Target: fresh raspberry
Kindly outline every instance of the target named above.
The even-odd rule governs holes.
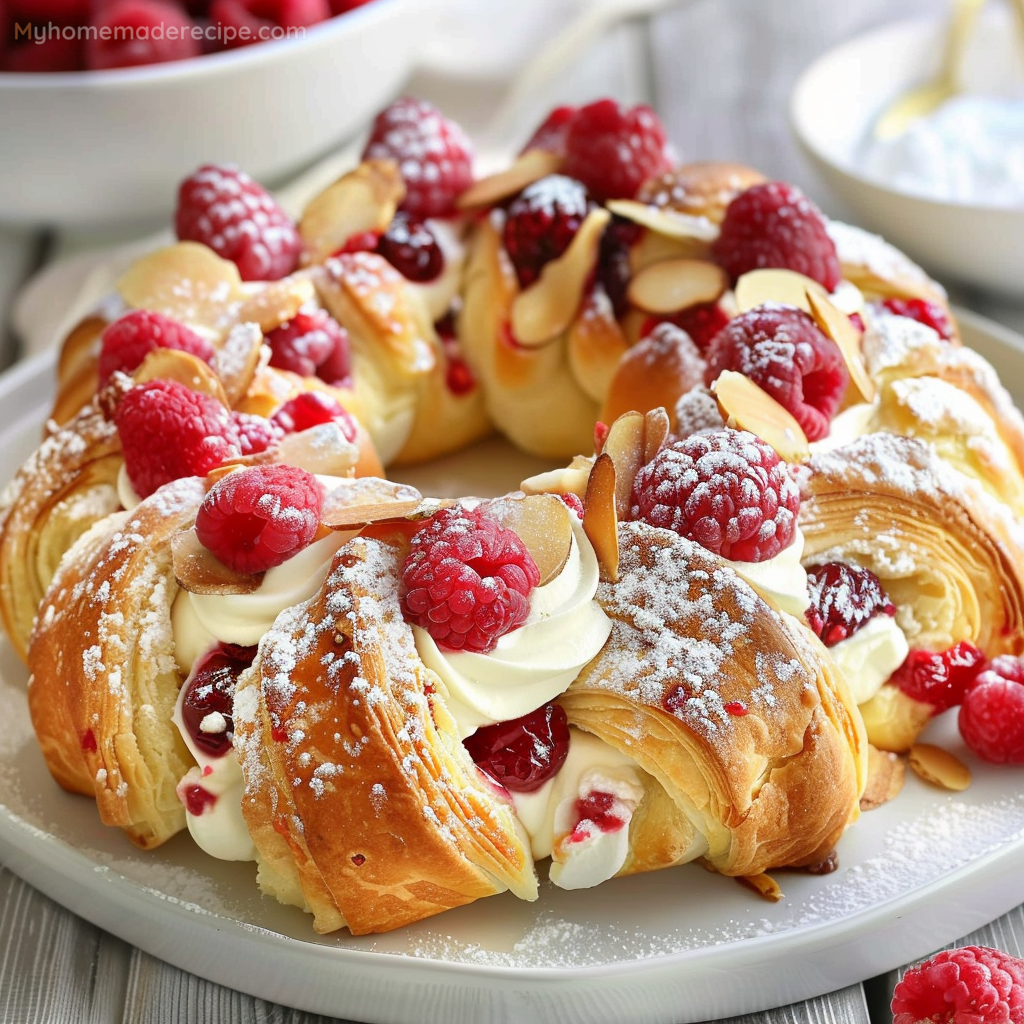
[[[444,255],[436,237],[424,221],[410,217],[407,213],[399,211],[376,243],[376,251],[407,279],[419,283],[425,283],[435,279],[444,271],[445,262]]]
[[[209,21],[220,28],[219,34],[226,48],[236,48],[280,37],[275,30],[310,27],[332,17],[332,12],[328,0],[214,0],[209,6]]]
[[[817,281],[831,292],[841,280],[841,271],[835,245],[828,234],[825,219],[818,208],[796,187],[781,182],[769,182],[751,187],[732,200],[727,208],[718,239],[713,243],[713,255],[734,281],[744,273],[759,268],[786,268],[803,274]]]
[[[402,207],[420,217],[440,216],[451,212],[455,200],[473,181],[473,149],[468,137],[456,123],[446,118],[429,102],[401,97],[377,116],[361,159],[391,159],[398,163],[407,191]]]
[[[372,0],[330,0],[330,4],[332,12],[335,16],[342,15],[372,2]]]
[[[943,652],[932,652],[921,649],[912,649],[903,663],[893,674],[890,681],[910,697],[933,706],[933,714],[938,714],[961,703],[968,689],[985,666],[985,656],[969,641],[961,641]]]
[[[796,308],[772,303],[757,307],[733,319],[716,336],[707,354],[708,365],[705,380],[709,387],[724,369],[738,371],[755,382],[793,415],[810,441],[820,440],[829,433],[831,419],[838,410],[849,381],[849,374],[839,347],[821,331],[809,315]]]
[[[442,649],[484,652],[494,649],[500,637],[523,624],[529,612],[528,594],[539,582],[539,572],[532,556],[516,532],[505,528],[479,508],[472,510],[456,506],[437,513],[412,538],[410,552],[403,566],[403,607],[407,620],[424,628]]]
[[[577,518],[582,520],[585,510],[584,504],[582,500],[576,493],[569,492],[558,495],[562,501]]]
[[[81,25],[88,21],[93,5],[92,0],[8,0],[6,7],[10,15],[16,20],[31,20],[39,22],[51,22],[62,25]]]
[[[202,476],[226,460],[241,455],[240,441],[230,411],[215,398],[193,391],[176,381],[155,380],[131,388],[123,397],[116,410],[115,421],[123,449],[126,470],[133,487],[140,497],[146,497],[167,482],[187,476]]]
[[[587,213],[589,205],[585,189],[579,182],[561,175],[549,175],[527,186],[510,204],[503,230],[503,241],[515,269],[520,285],[524,288],[535,282],[545,264],[559,256],[568,248]]]
[[[332,395],[318,391],[308,391],[300,394],[284,403],[273,415],[271,423],[285,433],[297,433],[332,421],[337,422],[345,438],[350,442],[355,442],[358,432],[356,421],[338,402]]]
[[[538,789],[560,769],[568,753],[570,737],[566,713],[562,707],[553,703],[548,703],[520,718],[480,728],[464,740],[464,744],[475,764],[508,790],[516,792],[532,792]]]
[[[533,149],[539,149],[559,155],[565,154],[567,136],[569,127],[577,112],[577,107],[563,105],[553,109],[524,146],[520,152],[521,154]]]
[[[1024,962],[1000,950],[988,947],[967,946],[941,952],[930,959],[908,970],[895,987],[891,1004],[894,1024],[1017,1024],[1024,1019]]]
[[[252,664],[256,654],[256,647],[242,647],[226,644],[218,644],[200,657],[183,687],[181,710],[181,717],[194,744],[209,756],[216,757],[226,756],[232,747],[234,727],[233,722],[233,697],[239,675]],[[210,715],[219,716],[224,727],[211,729]]]
[[[617,318],[622,318],[629,309],[628,287],[633,274],[631,259],[631,248],[643,235],[643,227],[614,215],[601,237],[598,260],[597,277],[612,304],[613,312]]]
[[[136,370],[151,351],[161,348],[186,352],[209,364],[215,355],[212,345],[188,327],[162,314],[146,310],[136,310],[126,314],[106,327],[101,336],[101,345],[98,362],[99,386],[104,386],[115,371],[130,374]]]
[[[303,245],[294,224],[268,193],[245,173],[233,165],[206,165],[187,178],[180,186],[175,221],[177,238],[206,244],[222,257],[235,262],[243,280],[275,280],[285,277],[295,269]]]
[[[307,377],[315,376],[331,384],[339,384],[349,376],[349,337],[347,331],[326,310],[318,309],[310,312],[300,312],[293,319],[271,331],[265,339],[271,350],[270,365]]]
[[[725,428],[719,431],[695,435],[665,447],[637,473],[633,488],[630,518],[675,531],[729,560],[759,562],[774,557],[793,540],[800,503],[799,491],[786,466],[770,446],[752,433]]]
[[[985,670],[979,673],[965,695],[959,712],[958,723],[962,737],[972,751],[986,761],[1003,764],[1024,764],[1024,659],[1010,655],[995,657]]]
[[[275,445],[283,438],[285,431],[277,424],[263,416],[235,411],[231,415],[238,435],[240,449],[243,456],[264,452]]]
[[[12,73],[58,73],[80,71],[84,66],[84,47],[82,42],[76,38],[52,37],[39,42],[28,42],[15,46],[4,54],[0,60],[0,70]],[[0,34],[6,31],[2,9],[0,9]],[[0,38],[0,53],[3,53],[5,43],[9,40]]]
[[[191,58],[201,55],[200,43],[192,34],[194,24],[178,5],[160,0],[110,0],[99,9],[90,26],[97,31],[89,33],[84,46],[85,66],[91,70],[141,66]]]
[[[603,99],[580,108],[568,124],[565,142],[566,154],[562,172],[582,182],[594,198],[600,201],[615,198],[633,199],[646,178],[668,171],[672,162],[665,129],[651,107],[643,105],[624,110],[613,99]]]
[[[686,332],[701,352],[706,352],[717,335],[729,322],[730,318],[723,308],[716,302],[707,302],[698,304],[666,317],[650,317],[642,324],[640,332],[641,338],[651,333],[661,323],[668,322],[673,324]]]
[[[871,619],[880,614],[895,616],[896,609],[886,594],[877,576],[870,570],[840,562],[832,562],[807,568],[809,604],[805,617],[811,629],[828,648],[852,636]]]
[[[891,297],[882,301],[883,308],[893,314],[913,319],[934,329],[943,340],[950,341],[956,336],[954,325],[947,311],[940,304],[919,298],[914,299]]]
[[[257,573],[281,564],[311,543],[318,529],[324,490],[313,475],[297,467],[280,464],[268,464],[234,471],[223,477],[211,487],[199,509],[195,525],[196,534],[201,543],[224,564],[239,573]]]

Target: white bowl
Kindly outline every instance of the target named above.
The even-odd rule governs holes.
[[[273,184],[317,158],[360,128],[399,91],[413,67],[418,46],[428,39],[436,18],[429,0],[379,0],[308,30],[304,38],[288,39],[146,68],[59,74],[0,74],[0,223],[76,226],[159,219],[173,210],[178,182],[203,162],[234,161],[263,183]]]
[[[891,99],[935,74],[941,55],[944,23],[936,19],[913,19],[884,27],[845,43],[822,56],[801,75],[790,98],[790,121],[800,146],[821,177],[860,225],[882,234],[938,277],[1024,300],[1024,206],[1008,208],[939,201],[899,190],[869,176],[858,166],[859,151],[876,116]],[[1006,11],[999,6],[984,16],[972,41],[965,67],[965,84],[970,92],[993,93],[1024,84],[1024,69],[1018,53],[1019,34]]]

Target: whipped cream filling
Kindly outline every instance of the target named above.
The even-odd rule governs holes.
[[[801,563],[804,547],[804,537],[798,526],[789,545],[772,558],[759,562],[745,562],[722,559],[723,563],[732,569],[761,595],[780,609],[802,620],[809,604],[807,573]]]
[[[128,475],[125,464],[122,462],[118,472],[116,487],[118,498],[123,508],[127,511],[131,511],[141,503],[142,499],[135,490]]]
[[[486,653],[442,651],[424,628],[412,626],[417,649],[425,666],[437,674],[445,687],[446,705],[458,725],[460,737],[464,738],[481,726],[518,718],[550,701],[565,690],[585,664],[601,650],[611,631],[612,623],[594,599],[599,581],[598,560],[578,518],[572,516],[573,539],[566,565],[552,581],[531,591],[529,616],[522,626],[502,636],[493,650]]]
[[[863,626],[846,639],[832,646],[828,651],[845,676],[854,701],[859,705],[872,698],[906,658],[909,651],[908,640],[892,615],[876,614]]]
[[[850,443],[867,434],[873,432],[873,421],[876,411],[875,403],[860,402],[850,406],[835,416],[831,423],[829,433],[823,438],[810,444],[812,455],[835,449]]]

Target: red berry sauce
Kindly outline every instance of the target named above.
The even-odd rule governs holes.
[[[568,755],[569,731],[565,711],[557,704],[549,703],[520,718],[481,728],[465,739],[464,745],[477,766],[510,791],[533,792],[556,774]]]
[[[181,714],[183,722],[194,745],[210,757],[223,757],[231,749],[233,736],[233,698],[238,676],[251,665],[256,653],[256,648],[218,644],[199,659],[185,684],[181,702]],[[204,732],[201,725],[207,716],[216,713],[222,714],[226,727],[222,732]]]

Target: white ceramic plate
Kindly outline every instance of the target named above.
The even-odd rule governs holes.
[[[629,1021],[679,1024],[762,1010],[839,989],[923,956],[1024,902],[1024,792],[1021,771],[981,765],[963,749],[949,720],[936,720],[931,735],[958,753],[973,767],[975,782],[961,795],[930,788],[911,775],[899,799],[862,817],[840,841],[838,871],[828,876],[781,873],[784,901],[768,905],[735,882],[692,866],[606,883],[593,891],[562,892],[545,883],[535,905],[499,895],[384,937],[314,936],[308,917],[256,893],[252,867],[209,860],[182,835],[153,854],[139,853],[117,832],[99,824],[92,801],[63,793],[49,778],[32,735],[24,702],[25,671],[5,643],[0,657],[0,860],[55,900],[149,953],[216,982],[301,1009],[359,1020],[438,1024],[529,1019],[533,1024]],[[35,443],[50,390],[51,360],[43,357],[0,377],[0,477],[6,479]],[[530,462],[493,443],[437,469],[447,489],[488,468],[486,487],[515,486]],[[1024,338],[964,313],[965,338],[997,365],[1005,381],[1024,385]]]

